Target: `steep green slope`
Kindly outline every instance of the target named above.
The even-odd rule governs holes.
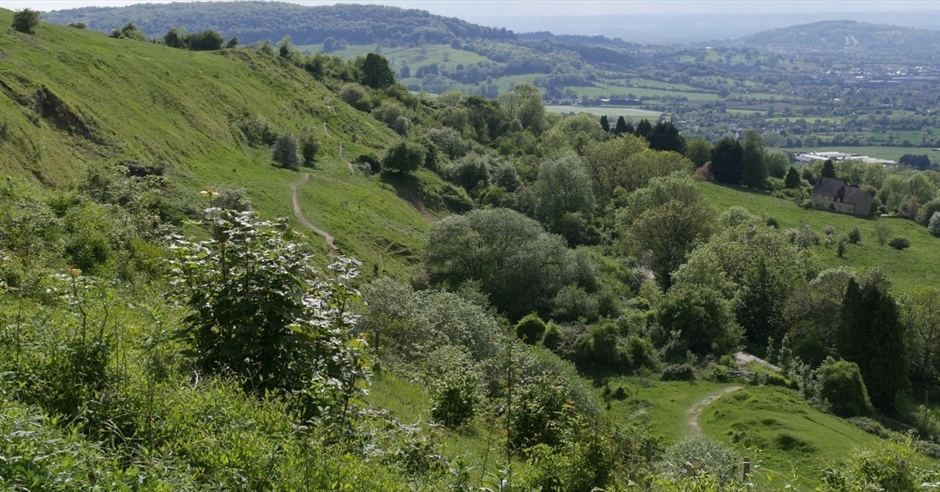
[[[323,154],[310,172],[310,182],[298,190],[301,209],[313,223],[332,234],[341,250],[372,264],[386,263],[391,270],[400,271],[422,242],[429,221],[405,201],[400,200],[391,187],[352,172],[339,153],[343,143],[343,156],[350,161],[363,152],[381,155],[385,146],[399,138],[382,125],[338,100],[329,89],[299,69],[246,49],[210,53],[178,50],[151,43],[111,39],[100,33],[41,24],[33,36],[5,30],[0,33],[0,165],[5,173],[26,176],[50,186],[65,187],[75,184],[89,166],[130,161],[164,168],[176,192],[175,202],[194,215],[204,205],[195,198],[204,187],[223,186],[245,189],[256,208],[266,217],[291,214],[290,183],[298,181],[303,174],[272,166],[270,150],[247,147],[238,124],[247,119],[265,119],[280,130],[298,134],[308,126],[323,143]],[[0,25],[10,26],[13,12],[0,9]],[[322,239],[311,233],[313,243],[325,249]]]

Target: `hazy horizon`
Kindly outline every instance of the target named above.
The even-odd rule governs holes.
[[[424,10],[440,15],[458,17],[470,20],[474,18],[495,20],[507,17],[528,17],[532,18],[568,16],[586,17],[600,15],[683,14],[710,14],[733,13],[753,15],[762,14],[836,13],[891,12],[940,12],[940,2],[912,1],[801,1],[797,0],[781,1],[773,0],[760,2],[732,0],[662,0],[658,2],[627,0],[600,1],[596,0],[576,1],[563,0],[547,1],[521,0],[411,0],[351,1],[295,0],[287,2],[308,6],[334,5],[340,3],[376,4]],[[13,10],[27,8],[44,11],[70,9],[84,7],[118,7],[144,3],[173,3],[169,0],[136,1],[118,0],[3,0],[3,7]],[[538,9],[536,14],[531,13],[534,6]],[[497,7],[499,14],[492,13]]]
[[[399,0],[341,2],[319,0],[296,0],[287,2],[307,6],[323,6],[341,3],[376,4],[403,8],[425,10],[433,14],[457,18],[482,25],[509,29],[519,33],[547,31],[557,34],[598,35],[632,41],[678,43],[707,41],[736,38],[766,30],[822,20],[854,20],[936,30],[940,29],[940,2],[912,1],[799,1],[677,0],[662,0],[658,2],[627,0],[600,1],[596,0],[579,1],[561,0],[537,2],[533,0]],[[173,3],[169,0],[138,2],[123,0],[2,0],[2,7],[12,9],[30,8],[43,11],[90,7],[117,7],[143,3]]]

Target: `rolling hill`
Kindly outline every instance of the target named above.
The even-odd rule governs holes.
[[[863,53],[871,55],[890,55],[895,54],[918,55],[935,53],[940,47],[940,32],[922,29],[909,28],[883,24],[866,23],[853,21],[821,21],[813,23],[796,25],[784,28],[765,31],[740,38],[733,44],[769,51],[795,53],[818,53],[822,52]]]
[[[92,7],[50,12],[44,15],[46,21],[62,25],[74,22],[85,22],[89,28],[109,32],[132,21],[149,36],[160,38],[171,28],[182,26],[191,32],[213,29],[228,37],[237,36],[244,43],[265,40],[275,41],[289,35],[296,44],[320,43],[331,37],[355,44],[381,43],[387,45],[437,43],[449,43],[455,39],[513,40],[516,35],[505,29],[480,26],[457,19],[433,15],[425,11],[371,5],[339,4],[333,6],[311,7],[278,2],[186,2],[167,4],[139,4],[126,7],[104,8]]]
[[[323,145],[323,151],[314,168],[305,170],[310,182],[298,189],[299,204],[308,219],[337,238],[336,246],[371,265],[381,264],[393,271],[401,271],[413,258],[430,223],[426,217],[395,194],[394,187],[352,172],[346,162],[361,154],[379,154],[398,137],[382,124],[338,100],[334,91],[302,70],[247,49],[195,53],[146,42],[111,39],[97,32],[40,24],[34,37],[6,30],[0,36],[0,121],[4,127],[0,144],[0,167],[6,175],[19,176],[59,189],[74,186],[89,167],[130,162],[162,169],[172,184],[173,201],[190,216],[199,216],[198,191],[208,187],[244,188],[255,207],[266,217],[291,214],[290,184],[301,179],[302,173],[272,166],[270,149],[247,146],[241,127],[246,121],[265,122],[280,132],[290,131],[297,135],[310,128]],[[11,25],[12,12],[0,9],[0,24]],[[319,237],[313,236],[316,247],[325,248]],[[425,178],[440,181],[430,172]]]

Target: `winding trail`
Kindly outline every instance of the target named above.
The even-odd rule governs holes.
[[[306,227],[317,234],[324,237],[326,244],[332,249],[337,249],[334,243],[334,237],[325,231],[317,227],[306,218],[301,209],[298,200],[298,195],[297,191],[299,187],[305,185],[309,181],[310,173],[304,173],[299,180],[290,184],[292,205],[295,217]]]
[[[703,398],[697,402],[685,412],[689,415],[688,425],[695,431],[700,432],[701,430],[699,422],[699,418],[706,407],[726,395],[734,392],[743,389],[743,386],[731,386],[709,395]]]
[[[327,127],[327,124],[324,120],[323,125],[323,129],[326,137],[330,137],[330,135],[329,131]]]
[[[339,147],[338,154],[340,158],[347,166],[350,172],[350,173],[355,174],[355,171],[353,165],[347,160],[345,158],[343,154],[344,147],[342,141],[339,142]]]

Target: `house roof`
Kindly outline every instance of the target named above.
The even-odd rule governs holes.
[[[871,196],[868,192],[857,187],[848,186],[844,180],[823,177],[819,177],[813,189],[812,193],[835,198],[841,198],[842,203],[853,204],[857,204],[866,197]]]
[[[846,182],[840,179],[827,178],[820,176],[813,189],[812,193],[833,197],[837,196],[842,188],[846,186]]]
[[[864,197],[870,196],[869,192],[856,187],[852,187],[846,186],[845,193],[843,198],[843,202],[846,203],[858,204]]]

